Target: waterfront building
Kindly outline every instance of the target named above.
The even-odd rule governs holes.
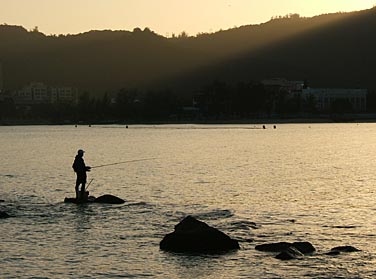
[[[76,88],[68,87],[54,87],[50,88],[50,99],[51,103],[72,103],[76,104],[78,100],[78,91]]]
[[[12,95],[13,100],[16,105],[28,105],[59,103],[77,103],[78,95],[78,91],[76,88],[68,87],[50,87],[45,84],[41,82],[33,82],[18,90],[14,91]]]
[[[14,91],[13,96],[14,103],[17,105],[32,105],[45,103],[49,103],[49,100],[48,89],[46,85],[40,82],[34,82],[18,90]]]
[[[365,112],[367,108],[367,97],[368,91],[365,89],[356,89],[334,88],[306,88],[302,90],[302,95],[306,100],[313,97],[318,111],[327,112],[331,110],[334,102],[339,101],[344,101],[350,104],[354,112]]]
[[[274,78],[263,80],[262,83],[267,91],[277,98],[282,96],[287,99],[294,98],[298,98],[308,103],[313,102],[317,111],[327,113],[333,111],[334,107],[339,106],[345,106],[348,111],[359,113],[367,111],[367,97],[368,93],[367,89],[337,88],[309,88],[304,81],[292,81],[282,78]],[[273,111],[274,109],[275,103],[273,103]]]
[[[269,79],[266,79],[261,81],[267,91],[275,93],[281,93],[281,92],[289,94],[298,93],[302,92],[302,91],[305,86],[305,85],[304,81],[292,81],[282,78],[273,78]]]

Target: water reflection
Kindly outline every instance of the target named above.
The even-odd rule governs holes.
[[[95,213],[90,206],[91,205],[85,204],[81,204],[79,205],[72,205],[73,207],[71,213],[73,214],[72,219],[74,226],[75,232],[74,237],[78,237],[77,238],[78,241],[82,241],[87,238],[89,233],[90,233],[91,223],[91,219],[94,217]],[[85,235],[84,237],[82,236]]]
[[[155,127],[141,126],[128,130],[117,127],[94,127],[84,130],[71,127],[11,127],[0,127],[0,150],[4,163],[0,165],[0,198],[7,202],[0,204],[16,217],[0,221],[0,238],[3,252],[0,256],[0,262],[6,261],[7,275],[22,274],[30,278],[40,276],[52,278],[105,278],[150,276],[156,278],[249,278],[251,273],[256,278],[356,278],[373,278],[372,267],[376,260],[371,255],[376,248],[374,232],[376,221],[374,205],[376,125],[311,124],[303,125],[278,125],[278,129],[251,129],[246,125],[241,127],[216,125],[214,129],[195,127]],[[185,256],[160,252],[158,245],[164,234],[172,231],[175,224],[188,214],[191,214],[241,240],[242,249],[238,253],[216,257]],[[77,146],[85,146],[91,164],[100,165],[109,162],[119,162],[141,158],[162,158],[158,160],[146,161],[92,171],[91,176],[97,182],[90,190],[97,196],[110,193],[129,200],[129,206],[69,205],[62,203],[64,197],[73,195],[74,179],[71,154],[77,151]],[[254,245],[266,242],[308,240],[322,253],[337,245],[351,245],[363,250],[361,254],[330,257],[314,256],[298,262],[283,264],[268,255],[260,254],[254,250]]]
[[[218,270],[220,270],[223,263],[220,257],[226,257],[224,256],[187,255],[167,252],[163,252],[163,260],[167,262],[169,267],[175,270],[172,272],[177,274],[179,278],[210,278],[214,275],[218,274]]]

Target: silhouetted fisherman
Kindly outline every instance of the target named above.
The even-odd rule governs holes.
[[[91,167],[85,165],[84,158],[83,160],[84,151],[82,149],[78,150],[78,151],[73,164],[72,167],[76,173],[77,176],[75,188],[76,196],[77,201],[82,200],[80,201],[87,199],[85,191],[85,186],[87,178],[87,176],[86,172],[90,171]],[[82,185],[80,190],[79,192],[79,187],[80,183]]]

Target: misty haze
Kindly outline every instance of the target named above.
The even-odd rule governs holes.
[[[254,1],[215,1],[178,3],[163,1],[91,1],[90,6],[84,1],[27,2],[0,0],[0,85],[0,208],[1,278],[287,278],[373,278],[375,274],[374,212],[376,109],[375,49],[376,9],[338,1],[309,3],[268,0],[256,5]],[[254,22],[274,11],[283,11],[291,7],[302,11],[273,16],[262,23],[243,25],[244,20]],[[162,34],[161,30],[175,30],[187,25],[190,29]],[[69,29],[81,30],[92,25],[86,32],[69,34]],[[207,31],[191,34],[198,26]],[[58,30],[59,23],[64,33],[41,30]],[[329,12],[316,13],[319,7]],[[128,27],[118,31],[118,24]],[[95,26],[111,26],[101,30]]]

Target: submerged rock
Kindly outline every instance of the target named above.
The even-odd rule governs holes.
[[[359,252],[360,250],[352,246],[340,246],[332,248],[330,252],[328,253],[333,253],[350,252]]]
[[[66,203],[85,204],[86,203],[95,203],[114,204],[122,204],[126,201],[118,197],[112,195],[106,194],[96,198],[94,196],[90,196],[86,199],[84,200],[78,200],[75,198],[65,198],[64,201]]]
[[[299,250],[301,253],[305,254],[309,254],[315,252],[316,250],[313,245],[309,242],[295,242],[291,244],[293,245],[292,246]]]
[[[362,250],[360,250],[352,246],[340,246],[332,248],[329,252],[325,253],[327,255],[332,256],[336,256],[341,254],[342,253],[358,252]]]
[[[160,243],[160,249],[167,251],[176,252],[201,253],[221,253],[233,250],[240,249],[238,241],[236,241],[217,229],[210,226],[205,223],[198,220],[191,216],[188,216],[175,226],[174,232],[166,235]]]
[[[7,212],[2,211],[0,211],[0,219],[7,218],[11,217],[6,213]]]
[[[111,195],[107,194],[99,197],[94,200],[95,203],[100,203],[117,204],[122,204],[126,201],[118,197]]]
[[[316,250],[311,243],[307,242],[296,242],[292,243],[286,242],[276,242],[278,243],[274,243],[258,245],[254,248],[257,250],[267,252],[278,252],[280,253],[285,251],[291,247],[293,247],[303,254],[307,254],[312,253]]]
[[[65,203],[72,203],[79,204],[92,203],[94,202],[96,198],[92,196],[89,196],[87,199],[83,200],[78,200],[75,198],[67,198],[67,196],[64,200]]]
[[[283,251],[274,258],[276,258],[282,260],[289,260],[302,258],[304,255],[303,253],[293,246],[291,246],[284,251]]]
[[[335,256],[340,255],[340,252],[338,251],[330,251],[324,254],[331,256]]]
[[[266,252],[281,252],[286,250],[293,244],[286,242],[280,242],[276,243],[273,243],[257,245],[255,247],[256,250]]]

